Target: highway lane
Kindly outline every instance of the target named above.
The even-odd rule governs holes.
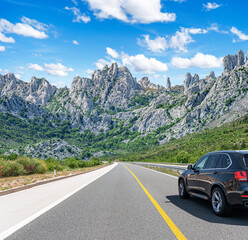
[[[108,239],[177,239],[175,235],[170,228],[135,178],[124,165],[130,169],[177,227],[180,232],[188,239],[247,239],[248,211],[241,210],[235,211],[231,217],[227,218],[221,218],[214,215],[211,210],[209,203],[201,199],[193,198],[186,200],[179,199],[177,192],[177,178],[156,172],[146,168],[129,164],[120,163],[116,167],[103,176],[87,186],[19,230],[7,239]]]

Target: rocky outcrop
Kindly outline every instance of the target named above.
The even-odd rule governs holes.
[[[164,87],[159,85],[157,85],[153,83],[150,82],[148,78],[149,77],[145,77],[141,78],[138,82],[138,83],[142,88],[147,89],[162,90],[164,89]]]
[[[240,49],[236,55],[229,55],[223,58],[223,68],[224,72],[223,73],[225,74],[229,72],[235,68],[236,66],[240,66],[244,65],[244,52],[241,50]]]
[[[166,89],[167,91],[171,91],[171,82],[169,77],[168,76],[166,83]]]

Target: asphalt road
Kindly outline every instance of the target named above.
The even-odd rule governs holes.
[[[247,239],[248,219],[248,211],[240,210],[235,210],[232,216],[227,218],[216,217],[212,212],[208,202],[197,198],[193,198],[186,200],[179,199],[177,192],[177,178],[160,173],[135,165],[119,163],[115,168],[85,187],[11,235],[8,239],[32,240],[49,239],[81,239],[98,240],[137,239],[141,240],[174,239],[181,239],[176,237],[175,232],[180,232],[187,239]],[[136,179],[124,165],[126,165],[139,180],[140,184]],[[173,232],[171,228],[171,223],[175,224],[177,229]],[[160,206],[165,215],[157,210],[156,203],[158,208]],[[165,220],[166,217],[172,221],[169,225]],[[145,192],[140,183],[149,192]],[[157,203],[151,201],[152,197]]]

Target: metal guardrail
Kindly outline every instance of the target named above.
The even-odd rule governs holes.
[[[158,167],[170,169],[179,171],[183,171],[187,169],[187,166],[173,165],[166,164],[152,163],[136,162],[132,162],[135,164],[145,166]]]

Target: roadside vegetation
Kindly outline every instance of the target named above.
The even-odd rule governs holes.
[[[35,174],[41,174],[48,173],[54,171],[54,166],[56,166],[56,171],[70,170],[96,166],[101,164],[101,160],[93,158],[89,161],[83,161],[76,158],[70,158],[63,160],[59,160],[48,158],[44,160],[17,155],[12,153],[8,156],[0,156],[0,177],[4,177],[17,176]]]
[[[180,176],[180,175],[179,171],[177,171],[170,169],[158,167],[144,166],[142,166],[153,170],[154,170],[164,173],[172,175],[177,177]]]

